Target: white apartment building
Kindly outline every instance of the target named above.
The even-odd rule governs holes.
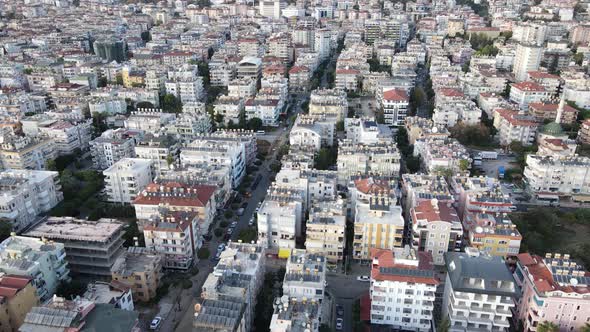
[[[342,121],[347,117],[348,111],[348,100],[345,91],[334,89],[320,89],[313,90],[310,96],[309,107],[309,115],[322,115],[328,118],[335,118],[334,122]]]
[[[238,63],[237,68],[237,78],[250,78],[256,82],[260,79],[262,70],[262,62],[260,58],[250,56],[246,56]]]
[[[58,172],[48,171],[22,170],[5,170],[0,173],[0,218],[5,219],[11,223],[13,231],[19,232],[37,220],[39,214],[49,211],[64,199],[59,181]]]
[[[496,109],[494,112],[494,126],[498,131],[497,135],[501,145],[506,146],[510,145],[513,142],[519,142],[525,146],[530,146],[535,142],[540,123],[533,117],[514,110],[504,109]]]
[[[303,204],[301,196],[296,190],[290,190],[274,186],[269,189],[267,195],[260,208],[257,214],[258,236],[258,241],[268,248],[289,249],[295,248],[296,237],[301,235],[302,220],[303,214]]]
[[[519,294],[515,281],[503,258],[484,255],[479,253],[476,249],[468,248],[465,253],[451,252],[445,253],[445,260],[448,273],[446,277],[443,299],[442,314],[443,319],[447,318],[450,322],[450,332],[487,331],[509,331],[510,321],[512,317],[512,311],[515,306],[515,299]]]
[[[365,117],[363,118],[348,118],[344,119],[344,125],[346,136],[346,138],[352,142],[352,144],[375,144],[381,142],[393,142],[393,134],[389,126],[378,124],[373,117]]]
[[[530,81],[514,83],[511,86],[509,99],[514,102],[518,104],[520,110],[528,110],[529,104],[534,103],[538,103],[543,102],[549,99],[551,95],[551,92],[546,90],[546,88],[540,84]]]
[[[371,249],[371,279],[370,292],[371,304],[370,311],[371,324],[388,325],[395,329],[400,329],[406,331],[431,331],[436,287],[441,283],[436,276],[431,255],[423,251],[417,251],[407,246],[403,248],[397,248],[392,250],[378,249]]]
[[[421,156],[421,161],[424,168],[427,172],[431,174],[438,171],[447,169],[455,173],[461,172],[461,161],[464,160],[468,162],[467,165],[469,169],[471,162],[470,154],[467,149],[454,138],[447,138],[441,139],[440,137],[430,136],[425,138],[417,139],[414,146],[414,156]]]
[[[146,135],[134,148],[136,158],[151,160],[153,163],[154,175],[159,174],[165,171],[172,169],[178,158],[178,145],[172,137],[168,135],[162,135],[157,137],[150,135]]]
[[[77,121],[68,121],[56,119],[41,115],[21,119],[23,134],[30,136],[45,136],[53,139],[57,154],[62,155],[72,154],[77,149],[83,150],[87,148],[90,140],[92,131],[91,120]]]
[[[310,147],[317,151],[318,151],[323,147],[328,147],[334,145],[335,122],[328,118],[322,115],[312,116],[314,115],[299,114],[291,131],[289,137],[289,142],[291,146],[297,146]]]
[[[287,3],[283,1],[279,0],[272,0],[270,1],[266,0],[264,1],[260,1],[258,7],[259,5],[259,14],[264,17],[272,18],[276,20],[280,19],[281,17],[282,10],[287,7]]]
[[[284,105],[282,100],[276,99],[272,99],[265,97],[261,96],[257,96],[257,97],[249,99],[245,102],[245,108],[244,108],[246,120],[249,120],[254,118],[258,118],[262,120],[264,126],[278,126],[280,113]]]
[[[124,129],[119,129],[115,130],[109,129],[89,143],[93,161],[93,164],[96,169],[103,170],[111,166],[119,160],[125,158],[131,158],[135,157],[134,146],[135,148],[136,141],[140,139],[142,135],[141,133]]]
[[[444,253],[451,251],[460,251],[463,237],[463,228],[457,212],[450,202],[439,202],[435,197],[429,201],[423,200],[410,210],[410,220],[412,231],[412,237],[413,247],[420,251],[425,251],[431,253],[434,264],[439,265],[444,265]]]
[[[309,330],[309,332],[319,332],[321,313],[321,304],[314,300],[309,301],[301,299],[292,300],[286,295],[284,295],[280,298],[275,298],[275,305],[269,329],[274,332],[290,332],[303,329],[304,330]]]
[[[308,253],[305,249],[291,249],[289,257],[287,261],[285,276],[283,282],[283,294],[292,298],[312,300],[313,299],[320,303],[324,300],[326,281],[326,260],[324,256],[315,254]]]
[[[69,282],[70,279],[65,250],[63,244],[43,239],[12,235],[0,243],[0,272],[5,274],[31,277],[36,288],[37,295],[41,301],[45,301],[49,299],[54,295],[57,288],[61,282]]]
[[[590,158],[581,156],[577,156],[560,158],[528,154],[526,161],[526,166],[524,171],[524,175],[528,188],[534,193],[540,194],[543,193],[547,194],[568,196],[587,195],[590,191]]]
[[[250,98],[255,96],[257,91],[257,81],[249,77],[245,78],[237,78],[229,82],[228,89],[228,96],[236,98]]]
[[[123,158],[110,167],[103,171],[107,200],[111,202],[127,204],[131,203],[136,197],[148,184],[152,182],[154,176],[153,169],[153,161],[149,159],[129,158]]]
[[[220,115],[223,119],[223,123],[229,125],[230,121],[235,124],[239,123],[240,116],[242,115],[245,109],[244,103],[244,99],[241,97],[235,97],[224,95],[218,97],[214,104],[214,109],[215,115]]]
[[[159,134],[162,127],[167,124],[174,121],[176,117],[176,115],[172,113],[166,113],[159,109],[144,109],[140,108],[130,114],[126,120],[124,120],[124,125],[126,129],[134,130],[157,135]]]
[[[174,95],[184,103],[191,102],[198,102],[204,97],[203,78],[199,76],[197,66],[189,65],[185,65],[174,70],[168,72],[168,79],[165,84],[166,93]]]
[[[401,89],[393,89],[391,90],[383,91],[383,93],[379,95],[379,99],[384,116],[385,122],[387,125],[394,126],[403,126],[406,117],[408,113],[409,101],[409,97],[406,91]]]
[[[346,139],[339,142],[337,162],[338,174],[340,184],[347,184],[351,176],[370,174],[392,178],[397,178],[399,175],[401,157],[396,145],[388,142],[381,142],[374,144],[369,144],[353,143],[350,139]]]
[[[93,97],[88,103],[90,114],[98,113],[101,114],[107,114],[111,115],[116,114],[125,114],[127,111],[127,104],[123,98],[113,97]]]
[[[55,159],[57,151],[53,139],[41,137],[39,138],[18,136],[8,132],[0,130],[0,169],[26,169],[41,170],[45,169],[46,161]]]
[[[201,234],[199,230],[199,224],[201,216],[197,212],[179,211],[162,211],[157,215],[152,215],[150,219],[143,225],[143,231],[146,248],[154,251],[163,257],[162,267],[170,269],[188,270],[191,267],[196,257],[197,252],[201,245]]]
[[[237,331],[249,331],[254,319],[257,296],[264,283],[265,271],[265,258],[264,248],[256,244],[242,243],[234,243],[230,242],[220,256],[217,264],[204,282],[201,293],[201,298],[207,300],[226,300],[233,297],[237,301],[245,304],[243,319]],[[206,313],[202,309],[201,312]]]
[[[519,43],[516,50],[516,54],[515,58],[512,72],[513,72],[517,81],[522,81],[526,80],[528,71],[538,71],[541,61],[543,48],[534,44]]]

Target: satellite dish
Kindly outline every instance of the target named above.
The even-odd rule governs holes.
[[[475,230],[476,232],[477,233],[481,233],[483,232],[483,228],[479,226],[478,227],[477,226]]]
[[[577,286],[578,285],[578,281],[577,278],[571,278],[570,280],[570,284],[573,286]]]

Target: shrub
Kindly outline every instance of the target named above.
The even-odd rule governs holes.
[[[214,235],[217,237],[221,237],[223,234],[223,230],[219,228],[216,228],[214,231]]]
[[[231,210],[226,210],[224,213],[225,218],[228,219],[232,217],[233,217],[234,214],[233,213]]]
[[[221,221],[219,225],[221,228],[226,228],[228,226],[228,222],[226,221]]]
[[[208,248],[201,248],[198,250],[197,257],[202,260],[204,259],[208,259],[210,255],[210,252]],[[197,272],[198,274],[198,270],[197,268]]]

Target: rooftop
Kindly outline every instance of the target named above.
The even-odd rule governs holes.
[[[371,278],[377,281],[382,281],[386,280],[390,281],[414,283],[422,283],[434,285],[438,285],[439,281],[435,274],[432,256],[429,252],[417,251],[407,246],[393,250],[371,248],[370,255],[373,259],[371,271]]]
[[[114,235],[123,230],[124,224],[116,219],[112,219],[102,218],[97,221],[78,219],[71,217],[49,217],[24,234],[26,236],[59,240],[74,241],[99,242],[109,242]]]

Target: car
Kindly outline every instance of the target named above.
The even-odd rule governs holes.
[[[233,228],[228,228],[227,231],[227,235],[232,235],[234,230]]]
[[[370,281],[370,277],[365,275],[362,275],[357,277],[357,281],[365,282],[369,282]]]
[[[228,227],[233,228],[237,227],[238,223],[237,221],[233,221],[230,225],[230,226]]]
[[[207,235],[203,235],[203,239],[206,241],[210,241],[212,239],[212,235],[210,234],[205,234]]]
[[[255,221],[253,216],[249,221],[248,224],[249,226],[253,226]]]
[[[162,318],[158,316],[157,316],[151,321],[150,325],[150,329],[152,330],[156,330],[160,327],[162,320]]]
[[[241,208],[245,208],[243,209],[247,208],[248,204],[248,202],[245,202],[241,204]]]
[[[239,208],[236,212],[236,213],[238,216],[242,216],[244,213],[244,208]]]
[[[221,243],[223,244],[219,244],[217,248],[218,252],[221,252],[225,250],[225,244]]]
[[[222,253],[221,251],[220,251],[216,253],[213,259],[214,262],[218,262],[220,259],[220,257]]]
[[[343,328],[343,319],[341,318],[337,318],[336,321],[336,330],[342,330]]]
[[[336,308],[336,312],[337,316],[343,316],[344,312],[343,306],[341,305],[337,305]]]

